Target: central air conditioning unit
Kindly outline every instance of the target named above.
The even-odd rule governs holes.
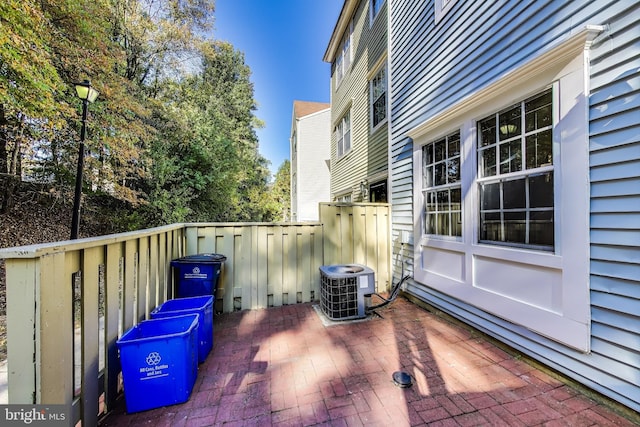
[[[369,296],[375,292],[375,282],[374,271],[367,266],[356,264],[339,264],[339,265],[320,266],[321,283],[320,302],[322,312],[331,320],[345,320],[362,318],[366,317],[365,297]]]

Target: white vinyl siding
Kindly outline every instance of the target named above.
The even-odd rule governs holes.
[[[315,112],[293,118],[292,123],[291,152],[291,213],[293,221],[317,221],[319,217],[318,203],[331,201],[330,184],[330,171],[327,163],[331,156],[331,133],[330,108],[324,108]]]

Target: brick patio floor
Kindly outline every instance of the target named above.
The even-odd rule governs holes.
[[[394,303],[378,311],[382,316],[365,321],[326,326],[312,303],[220,315],[215,317],[214,350],[199,368],[198,378],[188,403],[126,415],[123,400],[102,424],[108,426],[296,426],[317,425],[340,426],[404,426],[425,425],[458,426],[496,425],[515,426],[630,426],[634,424],[560,381],[502,350],[481,336],[435,315],[399,297]],[[400,369],[412,375],[415,384],[409,388],[400,388],[393,384],[392,374]]]

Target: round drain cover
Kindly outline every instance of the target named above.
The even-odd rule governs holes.
[[[413,382],[412,381],[412,376],[407,373],[402,371],[398,371],[393,373],[393,380],[395,385],[402,388],[406,388],[412,386]]]

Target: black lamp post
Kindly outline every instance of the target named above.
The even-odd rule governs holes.
[[[86,80],[75,84],[75,88],[78,96],[83,102],[82,119],[82,123],[79,147],[78,152],[77,171],[75,185],[74,203],[71,230],[71,239],[77,239],[79,232],[80,206],[82,190],[84,159],[84,143],[86,131],[86,125],[88,104],[94,102],[99,94],[91,85],[90,80]]]

